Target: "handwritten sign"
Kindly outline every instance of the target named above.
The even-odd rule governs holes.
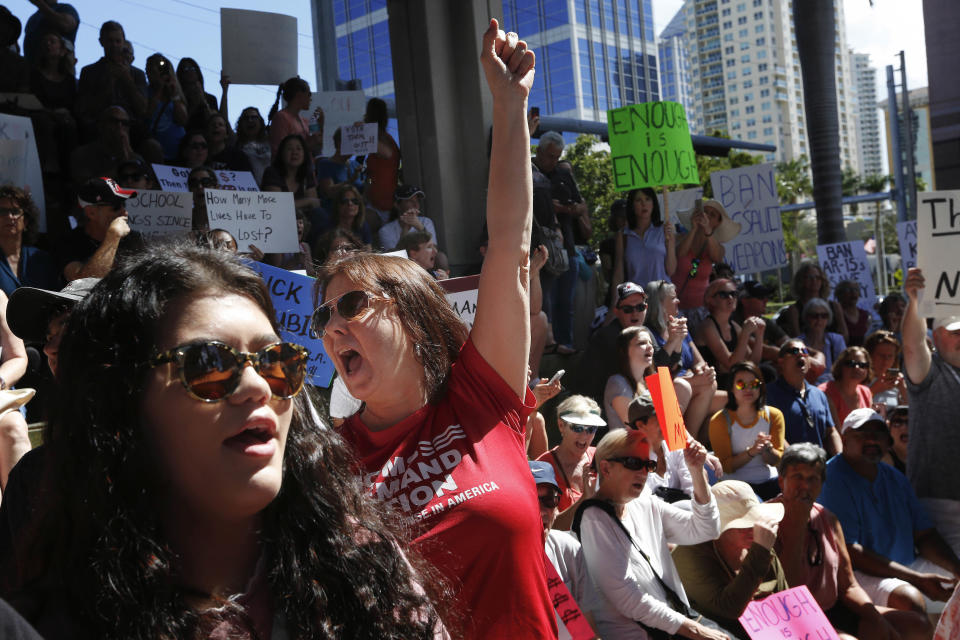
[[[475,275],[438,281],[446,293],[446,298],[462,321],[471,329],[473,325],[476,312],[479,282],[479,275]]]
[[[210,230],[220,228],[229,231],[236,239],[238,247],[244,249],[252,243],[265,253],[299,252],[293,194],[286,192],[245,192],[207,189],[204,193]]]
[[[654,403],[655,410],[662,433],[670,451],[680,450],[685,448],[688,435],[671,376],[668,367],[658,367],[656,373],[645,377],[646,384]]]
[[[737,274],[748,274],[781,267],[788,263],[782,229],[774,165],[769,163],[721,171],[715,171],[710,175],[714,197],[724,208],[734,222],[740,223],[741,231],[739,235],[724,245],[726,249],[725,258]]]
[[[249,261],[248,265],[260,274],[268,287],[280,327],[280,339],[300,345],[311,351],[307,366],[307,383],[315,386],[329,387],[334,370],[333,362],[326,355],[322,341],[311,337],[309,327],[314,308],[313,303],[313,294],[314,278],[297,274],[259,262]]]
[[[0,114],[0,140],[24,140],[26,147],[26,155],[25,174],[23,180],[18,186],[29,188],[31,197],[39,212],[38,221],[38,231],[43,232],[47,231],[45,213],[46,211],[42,170],[36,144],[32,123],[29,117]]]
[[[26,110],[34,110],[38,111],[43,109],[43,105],[34,94],[24,93],[16,93],[2,92],[0,95],[0,103],[7,107],[19,108]]]
[[[920,300],[919,310],[922,316],[936,318],[960,313],[960,254],[957,250],[957,241],[960,236],[960,191],[918,192],[917,201],[917,238],[918,242],[917,265],[923,271],[926,284]]]
[[[337,128],[341,128],[341,141],[343,133],[343,129],[363,120],[366,108],[367,99],[363,91],[337,91],[333,92],[314,92],[311,97],[311,106],[309,110],[301,111],[300,115],[310,120],[316,107],[322,108],[324,115],[323,148],[322,153],[327,156],[333,155],[335,151],[333,135]]]
[[[350,126],[341,128],[341,154],[346,155],[364,155],[376,153],[378,141],[378,127],[376,123],[367,123],[356,126]]]
[[[570,592],[556,568],[549,558],[545,558],[545,568],[547,575],[547,584],[550,596],[561,633],[560,638],[568,637],[572,640],[593,640],[596,636],[590,624]],[[561,634],[565,629],[567,636]]]
[[[152,164],[153,170],[161,189],[165,191],[173,191],[180,192],[189,191],[188,180],[190,170],[185,168],[171,166],[158,164]]]
[[[148,237],[155,237],[188,234],[192,228],[193,195],[189,192],[175,192],[148,190],[140,190],[136,197],[127,200],[128,221],[131,228]]]
[[[219,183],[219,188],[225,190],[252,191],[259,191],[260,189],[254,176],[250,171],[235,171],[223,169],[219,169],[214,171]]]
[[[615,190],[622,191],[645,187],[680,184],[694,184],[700,182],[685,112],[683,106],[674,102],[661,101],[645,103],[609,110],[607,116]]]
[[[247,10],[220,8],[221,32],[221,49],[222,69],[230,78],[232,84],[258,84],[277,85],[298,74],[298,42],[297,21],[295,17],[281,14]]]
[[[693,188],[667,192],[666,204],[662,193],[658,193],[658,199],[661,212],[667,211],[669,220],[675,223],[679,222],[678,212],[683,211],[691,211],[694,209],[696,200],[703,198],[703,187]]]
[[[155,175],[162,190],[167,191],[189,191],[188,182],[190,170],[185,168],[159,164],[152,164]],[[222,169],[213,171],[218,181],[218,188],[222,190],[241,191],[260,191],[253,173],[246,171],[235,171]]]
[[[25,139],[16,139],[12,140],[0,140],[0,185],[11,185],[23,188],[26,184],[27,145]]]
[[[855,280],[860,285],[860,295],[858,306],[871,312],[876,299],[875,289],[872,275],[862,240],[825,245],[818,245],[817,252],[820,266],[834,291],[841,281],[848,280]]]
[[[905,274],[907,269],[912,268],[917,266],[917,223],[914,219],[910,221],[900,222],[896,224],[896,229],[898,237],[899,248],[902,264],[902,268]]]
[[[750,602],[738,620],[747,632],[751,640],[782,640],[786,639],[839,640],[838,635],[807,587],[802,585],[772,595],[762,600]]]

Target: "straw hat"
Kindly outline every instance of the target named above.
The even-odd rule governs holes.
[[[718,201],[712,200],[703,200],[703,209],[712,208],[720,213],[721,217],[721,224],[714,230],[713,234],[719,243],[724,243],[728,242],[734,238],[740,233],[742,226],[738,223],[734,222],[724,208]],[[692,230],[692,220],[694,208],[684,210],[678,210],[677,215],[682,225],[688,230]]]
[[[727,480],[715,484],[711,489],[718,506],[721,523],[721,533],[729,529],[751,528],[758,522],[768,520],[774,520],[778,522],[783,518],[785,512],[784,505],[780,503],[760,503],[752,489],[747,483],[736,480]]]

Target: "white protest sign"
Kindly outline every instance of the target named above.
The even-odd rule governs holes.
[[[265,253],[284,253],[300,251],[298,238],[293,194],[286,192],[248,192],[208,189],[204,191],[209,229],[225,229],[234,236],[242,252],[252,243]]]
[[[870,312],[876,299],[874,284],[872,275],[862,240],[823,245],[818,245],[817,252],[820,266],[834,291],[839,282],[846,280],[854,280],[860,285],[860,295],[858,306]]]
[[[46,209],[41,166],[36,146],[32,124],[30,118],[5,114],[0,114],[0,140],[25,140],[26,154],[25,175],[23,181],[19,186],[29,188],[31,198],[36,205],[39,212],[38,223],[38,229],[42,232],[46,232],[46,220],[45,215]]]
[[[781,267],[788,264],[781,224],[780,211],[773,164],[767,163],[711,173],[711,183],[715,200],[719,201],[733,220],[742,226],[739,235],[725,245],[725,262],[729,263],[737,274],[748,274]]]
[[[358,126],[343,127],[341,130],[341,154],[349,156],[356,155],[364,155],[376,153],[378,140],[378,127],[376,123],[366,123]]]
[[[159,185],[163,191],[173,191],[178,192],[189,191],[188,184],[189,169],[159,164],[151,164]]]
[[[221,32],[221,55],[223,72],[230,76],[231,84],[256,84],[277,85],[298,74],[298,43],[297,20],[294,16],[257,11],[220,8]]]
[[[897,222],[896,227],[903,272],[905,277],[907,269],[912,268],[917,266],[917,222],[914,220],[903,222]]]
[[[219,184],[218,188],[225,190],[254,191],[260,191],[259,187],[253,174],[248,171],[235,171],[224,169],[214,170]]]
[[[665,206],[662,192],[657,194],[661,212],[666,210],[668,214],[669,220],[675,223],[679,222],[678,211],[686,211],[694,209],[696,199],[702,199],[703,195],[703,189],[700,187],[667,192],[667,206]]]
[[[188,192],[177,192],[146,190],[139,190],[136,196],[127,200],[126,206],[130,228],[148,237],[155,237],[188,234],[192,228],[193,195]]]
[[[0,140],[0,185],[13,185],[23,189],[26,183],[26,165],[27,161],[26,140],[17,139],[15,140]]]
[[[43,110],[43,105],[34,94],[24,93],[14,93],[4,92],[0,94],[0,104],[26,110]]]
[[[319,106],[324,112],[324,123],[322,155],[331,157],[335,152],[335,146],[333,140],[333,135],[337,128],[341,128],[341,137],[345,127],[352,126],[357,122],[362,121],[365,114],[367,99],[363,91],[352,91],[316,92],[311,95],[311,106],[309,110],[299,112],[301,116],[310,120],[315,109]]]
[[[444,280],[437,282],[445,291],[447,300],[463,322],[467,325],[468,329],[472,329],[476,311],[479,281],[479,275],[468,276]]]
[[[919,309],[922,316],[934,318],[960,314],[960,254],[957,250],[957,238],[960,234],[960,191],[918,192],[917,201],[917,266],[923,271],[925,287],[921,294]]]

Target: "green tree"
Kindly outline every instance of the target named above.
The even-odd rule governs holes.
[[[843,169],[841,181],[842,187],[842,195],[845,197],[858,195],[862,187],[862,183],[860,175],[852,167],[848,166]],[[856,216],[858,213],[858,204],[851,204],[850,208],[852,215]]]
[[[808,199],[812,192],[809,161],[804,154],[798,158],[790,161],[777,163],[776,168],[776,177],[778,194],[781,204],[795,204]],[[804,218],[804,210],[786,211],[781,213],[781,223],[787,252],[791,259],[791,263],[795,265],[799,263],[799,258],[802,251],[800,240],[801,236],[801,222]]]
[[[626,193],[620,194],[614,189],[612,177],[612,166],[609,151],[596,146],[602,141],[596,136],[582,133],[574,143],[566,146],[563,158],[573,165],[576,179],[582,195],[590,210],[592,223],[591,246],[596,247],[609,233],[609,215],[611,206],[616,199],[626,197]]]

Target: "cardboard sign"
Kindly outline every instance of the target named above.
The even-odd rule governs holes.
[[[26,93],[18,93],[0,92],[0,104],[6,106],[27,110],[43,110],[43,105],[34,94]]]
[[[364,155],[376,153],[378,142],[378,126],[374,123],[368,123],[355,126],[342,127],[341,131],[341,154],[346,155]]]
[[[21,139],[13,140],[0,140],[0,185],[12,185],[22,188],[26,185],[27,148],[26,140]]]
[[[189,169],[159,164],[152,164],[153,170],[162,191],[173,191],[180,192],[189,191],[188,185]]]
[[[167,191],[189,191],[188,178],[191,170],[186,168],[157,164],[152,164],[155,175],[162,190]],[[234,191],[259,191],[259,187],[253,174],[247,171],[236,171],[221,169],[213,171],[219,183],[218,189]]]
[[[688,436],[683,417],[677,398],[671,375],[667,367],[658,367],[656,373],[644,378],[653,401],[659,424],[665,440],[670,451],[685,449]]]
[[[695,206],[695,200],[703,198],[703,187],[694,188],[667,192],[666,205],[662,193],[657,194],[661,212],[667,211],[669,221],[675,223],[679,223],[678,211],[691,211]]]
[[[301,345],[311,351],[307,366],[307,383],[318,387],[329,387],[334,370],[333,362],[327,357],[321,340],[310,336],[310,320],[314,310],[313,297],[314,278],[297,274],[259,262],[249,261],[248,265],[258,272],[267,284],[281,329],[279,333],[282,340]]]
[[[638,104],[607,111],[609,141],[615,190],[621,191],[665,185],[694,184],[700,182],[684,107],[678,103],[664,101]]]
[[[468,329],[472,329],[476,312],[478,295],[479,275],[469,276],[444,280],[438,282],[446,292],[446,299],[463,322],[467,325]]]
[[[960,253],[957,249],[960,232],[960,191],[918,192],[917,203],[917,266],[922,269],[925,280],[925,287],[920,296],[919,312],[923,317],[937,318],[960,313]]]
[[[5,114],[0,114],[0,140],[23,140],[26,147],[26,155],[25,174],[22,182],[17,185],[29,189],[30,195],[39,212],[38,221],[38,231],[43,232],[47,231],[45,214],[46,209],[41,165],[36,145],[34,132],[30,118]]]
[[[725,261],[729,263],[737,274],[749,274],[781,267],[787,265],[787,257],[782,230],[778,196],[775,178],[775,166],[770,163],[712,172],[711,183],[715,200],[721,203],[733,221],[742,225],[738,236],[725,244]]]
[[[913,219],[912,221],[900,222],[896,224],[896,228],[898,239],[903,272],[905,277],[907,269],[912,268],[917,266],[917,222]]]
[[[870,313],[876,300],[873,278],[862,241],[852,241],[826,245],[818,245],[817,252],[820,266],[834,291],[838,283],[845,280],[854,280],[860,285],[860,298],[857,305]]]
[[[297,19],[292,16],[274,13],[236,9],[220,8],[222,70],[230,76],[231,84],[263,84],[276,86],[290,78],[298,75],[298,42]]]
[[[214,171],[218,180],[220,189],[227,190],[250,191],[259,191],[260,189],[254,176],[250,171],[235,171],[223,169],[219,169]]]
[[[206,204],[209,229],[224,229],[232,234],[241,250],[245,250],[252,243],[265,253],[284,253],[300,251],[298,238],[293,194],[286,192],[247,192],[207,189],[204,193]]]
[[[363,120],[366,108],[367,99],[363,91],[314,92],[311,97],[311,106],[309,110],[299,112],[301,116],[311,121],[314,110],[318,107],[324,111],[324,125],[322,154],[326,156],[334,155],[335,149],[333,135],[337,128],[341,128],[341,141],[343,141],[343,129]]]
[[[175,192],[148,190],[140,190],[136,197],[127,200],[126,206],[130,228],[148,237],[156,237],[189,234],[192,228],[193,195],[189,192]]]
[[[782,640],[786,639],[829,640],[839,640],[838,636],[822,610],[806,586],[802,585],[772,595],[762,600],[750,602],[738,619],[752,640]]]

